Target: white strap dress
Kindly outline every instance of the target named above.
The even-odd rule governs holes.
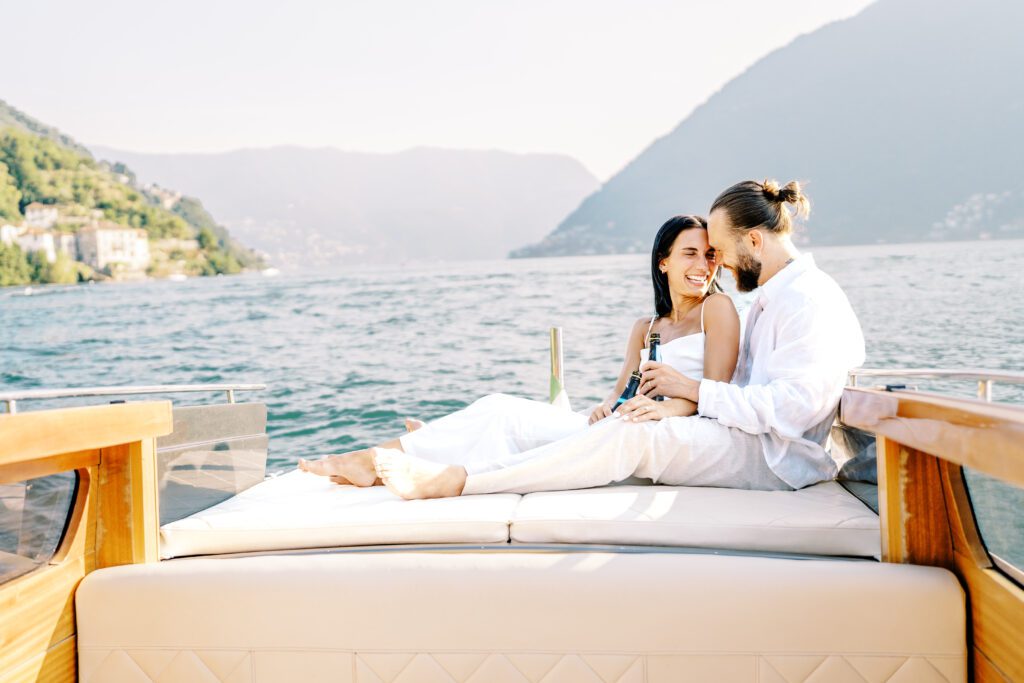
[[[492,394],[479,399],[464,409],[435,420],[413,433],[404,435],[399,439],[406,453],[432,461],[465,466],[485,462],[500,462],[507,457],[561,440],[587,430],[590,413],[575,413],[541,401],[534,401],[503,394]],[[702,380],[705,336],[702,304],[700,332],[673,339],[660,345],[662,362],[698,381]],[[645,348],[641,349],[641,364],[647,360],[649,334],[658,316],[654,315],[645,337]]]

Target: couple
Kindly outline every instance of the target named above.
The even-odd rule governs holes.
[[[849,370],[864,362],[864,342],[861,329],[847,298],[832,278],[817,268],[810,254],[799,254],[791,239],[793,216],[807,215],[810,204],[795,181],[783,186],[767,181],[743,181],[725,190],[714,201],[707,221],[697,216],[676,216],[659,229],[652,255],[656,316],[638,320],[630,334],[625,360],[614,392],[587,417],[544,403],[497,394],[480,399],[467,408],[420,427],[410,422],[410,433],[376,447],[299,463],[301,469],[357,486],[384,485],[404,499],[419,499],[501,492],[528,492],[596,487],[636,476],[664,484],[789,491],[834,478],[838,468],[824,448]],[[715,277],[722,265],[733,273],[739,290],[760,293],[749,311],[742,345],[737,312],[730,298],[719,290]],[[644,373],[639,393],[613,413],[611,407],[638,365]],[[652,330],[662,337],[662,362],[647,362],[645,344]]]

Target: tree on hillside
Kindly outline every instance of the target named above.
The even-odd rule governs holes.
[[[204,251],[210,251],[216,249],[220,246],[217,238],[211,230],[204,227],[199,232],[197,237],[200,247]]]
[[[32,276],[32,281],[42,283],[65,284],[72,284],[78,281],[78,272],[74,262],[64,252],[58,252],[54,262],[50,263],[43,252],[33,252],[28,255],[28,261]]]
[[[6,245],[0,241],[0,287],[6,286],[27,284],[31,282],[32,271],[24,253],[17,245]]]
[[[16,184],[14,179],[10,175],[6,164],[0,161],[0,218],[20,222],[22,217],[19,203],[22,195]]]

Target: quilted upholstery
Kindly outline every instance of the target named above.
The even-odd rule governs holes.
[[[762,683],[963,682],[966,678],[964,597],[954,576],[940,569],[859,561],[802,561],[743,556],[528,552],[377,553],[280,555],[234,559],[192,559],[103,569],[86,576],[76,596],[80,680],[86,683],[145,683],[330,681],[340,683],[675,683],[679,681]]]
[[[84,683],[174,683],[187,681],[198,683],[250,683],[254,681],[321,681],[361,683],[674,683],[680,680],[765,683],[950,683],[964,679],[960,661],[940,658],[876,656],[775,656],[739,655],[731,657],[700,655],[664,656],[532,652],[518,653],[368,653],[297,651],[263,653],[240,650],[147,650],[139,651],[111,650],[90,652],[81,665],[89,670],[80,680]]]
[[[339,546],[423,543],[502,543],[508,541],[542,543],[596,543],[683,546],[871,557],[879,552],[879,527],[877,516],[836,482],[827,482],[793,492],[769,492],[666,486],[616,486],[585,490],[529,494],[495,494],[442,500],[402,501],[381,487],[362,489],[334,485],[324,478],[297,471],[268,480],[220,504],[161,528],[161,554],[165,558],[205,554]]]

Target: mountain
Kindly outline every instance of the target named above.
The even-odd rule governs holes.
[[[99,163],[86,148],[70,136],[33,118],[0,99],[0,249],[0,286],[33,282],[68,282],[102,276],[121,276],[120,268],[94,262],[91,268],[75,261],[83,257],[77,245],[85,229],[137,228],[146,232],[139,237],[150,256],[125,256],[125,246],[102,250],[132,262],[131,271],[144,269],[154,277],[171,274],[212,275],[238,272],[244,268],[262,266],[261,258],[232,238],[209,214],[198,199],[151,185],[139,186],[133,172],[122,164]]]
[[[207,198],[208,206],[240,239],[269,254],[275,263],[287,266],[321,266],[349,262],[491,258],[504,256],[512,247],[541,238],[553,224],[598,187],[598,181],[578,162],[566,156],[420,148],[393,154],[354,153],[328,148],[275,147],[210,154],[145,154],[93,146],[98,157],[128,163],[142,178]]]
[[[721,89],[668,134],[659,139],[569,215],[542,242],[514,251],[513,257],[646,251],[660,223],[676,213],[705,213],[718,192],[741,179],[804,180],[814,208],[802,239],[819,245],[1024,236],[1024,42],[1020,38],[1024,6],[1019,0],[980,0],[968,3],[951,0],[880,0],[855,17],[823,27],[766,56]]]
[[[37,137],[49,140],[82,156],[91,157],[89,150],[71,137],[55,128],[35,119],[0,99],[0,129],[7,127],[12,127]]]

